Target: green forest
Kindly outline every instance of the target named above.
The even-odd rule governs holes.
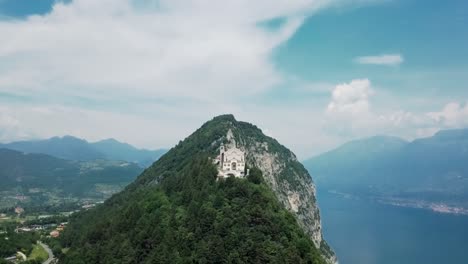
[[[15,255],[19,251],[29,255],[33,249],[34,244],[39,240],[40,236],[38,233],[33,232],[17,233],[14,231],[16,227],[16,223],[1,223],[0,228],[0,263],[6,263],[3,259]],[[22,262],[25,263],[35,263],[35,261],[30,261],[28,262]]]
[[[141,186],[131,192],[122,192],[95,209],[73,216],[69,225],[61,239],[62,247],[71,249],[61,259],[61,263],[69,264],[88,263],[317,263],[324,263],[314,244],[298,225],[294,216],[281,206],[273,193],[263,182],[261,171],[253,168],[247,179],[236,179],[232,177],[225,180],[216,180],[217,170],[207,155],[198,155],[172,175],[163,179],[157,184]]]

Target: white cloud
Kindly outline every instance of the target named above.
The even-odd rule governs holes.
[[[441,111],[431,112],[413,112],[400,109],[389,109],[373,107],[372,96],[377,94],[368,79],[359,79],[343,84],[337,85],[331,94],[330,101],[325,111],[325,121],[323,125],[323,130],[344,140],[349,140],[358,137],[365,137],[380,134],[399,136],[410,140],[416,138],[430,136],[441,129],[462,128],[468,126],[468,102],[463,104],[456,102],[448,103]]]
[[[369,96],[373,93],[371,87],[371,82],[367,79],[357,79],[350,82],[338,85],[335,88],[332,92],[332,96],[331,101],[328,105],[327,112],[333,114],[341,114],[352,115],[365,114],[369,112]]]
[[[21,139],[47,138],[55,136],[72,135],[93,141],[111,137],[127,142],[133,143],[141,147],[148,147],[155,148],[169,146],[168,142],[176,143],[174,135],[180,138],[186,137],[191,132],[190,129],[194,129],[199,125],[187,120],[185,124],[186,129],[181,129],[180,125],[170,120],[175,116],[169,116],[159,115],[151,118],[122,113],[118,113],[107,111],[87,110],[80,108],[57,105],[47,105],[24,107],[19,107],[15,105],[1,107],[0,119],[0,139],[4,142]],[[24,134],[17,134],[20,132]]]
[[[400,54],[382,54],[384,55],[356,57],[354,61],[359,64],[384,65],[387,66],[395,66],[399,65],[404,62],[404,57]]]
[[[437,124],[442,127],[449,128],[458,128],[468,126],[468,102],[463,103],[455,102],[451,102],[447,104],[442,110],[438,112],[431,112],[426,115],[431,118]]]
[[[123,97],[129,94],[145,97],[188,97],[200,100],[216,100],[226,96],[236,96],[240,93],[252,94],[263,91],[282,82],[283,78],[271,60],[272,51],[291,37],[303,22],[303,17],[338,1],[334,0],[252,1],[242,0],[222,1],[186,0],[139,1],[139,5],[130,0],[75,0],[69,4],[57,3],[50,14],[30,17],[24,21],[0,21],[0,35],[5,36],[0,43],[0,90],[9,89],[17,93],[35,94],[46,92],[68,96],[103,97]],[[285,22],[281,27],[273,30],[258,26],[259,22],[276,18],[284,18]]]
[[[46,98],[47,102],[4,103],[0,109],[0,142],[28,138],[40,138],[69,134],[93,140],[112,137],[143,147],[169,147],[189,134],[203,122],[221,113],[234,113],[239,120],[246,120],[267,128],[267,134],[273,134],[281,142],[297,151],[300,156],[325,150],[355,135],[364,136],[383,131],[401,135],[406,127],[433,128],[426,123],[434,118],[404,111],[389,111],[375,112],[372,106],[373,87],[368,79],[355,80],[333,87],[328,83],[308,84],[298,79],[296,93],[323,94],[333,90],[330,102],[314,105],[305,102],[292,104],[270,105],[243,99],[269,90],[280,84],[290,84],[291,77],[278,70],[272,59],[275,49],[289,40],[303,23],[304,18],[324,8],[339,4],[369,2],[365,0],[257,0],[227,0],[223,1],[187,0],[75,0],[69,4],[56,4],[52,12],[43,16],[33,16],[23,20],[0,21],[0,35],[5,36],[0,43],[0,93]],[[397,65],[403,62],[403,57],[399,54],[357,58],[357,62],[387,65]],[[259,25],[265,20],[280,18],[285,22],[278,28],[269,28]],[[92,101],[91,106],[68,105],[60,100],[72,101],[74,97]],[[327,132],[343,129],[345,137]],[[99,105],[103,102],[113,106]]]
[[[28,137],[44,137],[67,134],[93,139],[112,136],[140,146],[156,147],[171,146],[201,123],[215,115],[228,112],[236,113],[245,120],[258,121],[262,113],[253,114],[248,110],[254,108],[243,101],[245,97],[267,91],[280,84],[287,83],[289,77],[277,69],[272,59],[275,49],[291,38],[307,17],[322,9],[343,4],[361,4],[369,1],[357,0],[229,0],[217,1],[195,0],[74,0],[68,4],[57,2],[49,14],[18,20],[0,20],[0,35],[5,36],[0,43],[0,93],[39,99],[34,102],[11,103],[4,99],[1,104],[9,110],[8,118],[14,117],[15,124],[3,114],[0,124],[2,131],[1,142]],[[278,119],[267,124],[275,135],[282,138],[284,128],[278,128]],[[284,111],[291,112],[288,106],[281,108],[266,106],[257,109],[266,113]],[[278,28],[268,28],[261,23],[271,19],[282,19],[283,23]],[[69,104],[78,98],[89,105]]]
[[[13,139],[18,139],[16,140],[29,138],[32,136],[28,132],[21,129],[20,121],[15,117],[15,112],[9,108],[4,106],[0,106],[0,142],[4,142]]]

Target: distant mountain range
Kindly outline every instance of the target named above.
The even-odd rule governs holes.
[[[16,204],[35,204],[46,205],[50,203],[63,203],[67,199],[77,199],[93,197],[102,199],[108,197],[113,193],[120,190],[139,175],[144,170],[135,163],[131,163],[124,161],[109,161],[105,160],[85,161],[73,161],[61,159],[44,154],[28,154],[13,150],[0,148],[0,208],[10,206]]]
[[[305,166],[314,178],[319,186],[323,188],[360,193],[376,194],[391,197],[415,199],[422,199],[430,202],[465,203],[468,207],[468,129],[440,131],[431,137],[419,139],[409,142],[399,138],[382,136],[375,137],[349,142],[334,150],[328,152],[304,162]]]
[[[65,136],[63,137],[55,137],[45,140],[23,141],[14,142],[6,144],[0,144],[0,148],[6,148],[27,153],[40,153],[45,154],[59,158],[69,160],[88,161],[100,159],[111,160],[118,160],[132,162],[136,163],[143,167],[147,167],[162,156],[167,150],[163,149],[155,150],[138,149],[126,143],[122,143],[114,139],[108,139],[92,143],[72,136]]]

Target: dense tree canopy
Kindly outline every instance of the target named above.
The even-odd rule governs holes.
[[[0,236],[0,259],[6,258],[16,254],[16,252],[21,251],[27,254],[29,254],[37,240],[39,240],[39,234],[35,232],[25,232],[17,233],[13,230],[16,228],[16,223],[2,223],[0,230],[1,231]]]
[[[71,248],[61,260],[61,264],[84,263],[324,263],[313,243],[304,233],[297,223],[295,217],[280,205],[272,191],[263,182],[260,170],[251,169],[251,175],[246,179],[236,179],[232,177],[225,180],[216,180],[217,170],[207,156],[199,155],[190,159],[180,170],[163,179],[157,184],[141,186],[131,192],[124,192],[114,197],[98,208],[76,215],[62,237],[62,246]]]

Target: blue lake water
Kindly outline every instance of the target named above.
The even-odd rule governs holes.
[[[468,216],[463,216],[435,213],[427,210],[397,207],[360,199],[349,199],[319,189],[318,194],[318,200],[321,211],[324,236],[338,256],[340,264],[417,264],[421,263],[428,264],[463,264],[468,263]]]

